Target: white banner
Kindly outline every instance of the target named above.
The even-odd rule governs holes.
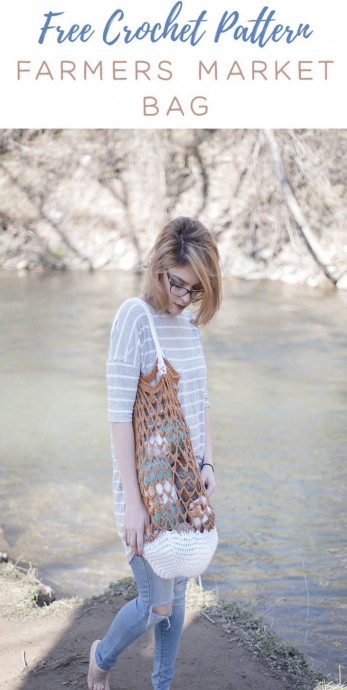
[[[305,128],[346,127],[346,78],[345,2],[331,0],[328,5],[311,0],[286,2],[275,0],[269,4],[256,0],[155,0],[146,3],[140,0],[107,0],[96,3],[83,0],[12,0],[1,5],[1,57],[0,68],[1,94],[0,126],[4,128],[67,128],[71,127],[130,128]]]

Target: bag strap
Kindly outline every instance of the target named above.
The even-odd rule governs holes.
[[[160,344],[157,332],[155,326],[152,314],[146,302],[137,297],[133,299],[142,306],[147,315],[149,325],[152,337],[155,345],[158,361],[158,371],[160,375],[166,374],[166,365],[164,359],[164,354]]]

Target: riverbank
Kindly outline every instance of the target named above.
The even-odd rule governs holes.
[[[85,688],[89,647],[94,639],[101,636],[117,612],[125,602],[133,597],[136,591],[133,579],[127,578],[111,584],[103,594],[87,600],[76,598],[54,599],[54,593],[37,579],[35,571],[22,569],[10,563],[2,563],[0,567],[0,614],[2,630],[0,641],[0,690],[57,690],[63,687]],[[303,654],[283,642],[268,630],[260,618],[256,618],[246,607],[221,601],[214,592],[204,590],[191,581],[189,585],[185,626],[172,690],[189,685],[192,690],[212,687],[216,690],[317,690],[344,688],[321,682],[310,668]],[[148,688],[151,669],[152,642],[150,631],[124,652],[110,678],[112,690]]]
[[[345,290],[347,286],[347,235],[345,217],[346,200],[344,147],[346,134],[344,130],[249,130],[147,130],[107,130],[3,130],[0,134],[0,188],[3,192],[0,229],[0,268],[6,270],[85,269],[89,270],[136,271],[141,267],[158,231],[168,219],[181,215],[190,215],[203,221],[215,233],[220,251],[224,276],[249,280],[266,279],[316,287],[334,284]]]

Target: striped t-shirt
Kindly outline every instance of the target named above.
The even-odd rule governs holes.
[[[116,315],[112,326],[107,364],[108,422],[128,422],[132,420],[133,409],[140,372],[148,374],[156,360],[156,352],[145,310],[137,299],[130,298],[122,304]],[[176,316],[157,311],[149,304],[158,336],[164,355],[180,375],[179,388],[179,397],[190,432],[193,448],[197,459],[200,463],[204,455],[205,436],[204,413],[208,404],[205,360],[203,350],[200,329],[191,323],[192,314],[187,310]],[[111,441],[113,464],[113,486],[114,508],[118,530],[124,544],[128,561],[134,553],[126,546],[123,533],[124,529],[125,498],[114,447]]]

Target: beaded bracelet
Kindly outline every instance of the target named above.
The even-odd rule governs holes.
[[[215,471],[215,470],[214,466],[210,463],[206,463],[208,462],[204,463],[201,465],[201,469],[205,466],[210,466],[212,469],[214,473]]]

